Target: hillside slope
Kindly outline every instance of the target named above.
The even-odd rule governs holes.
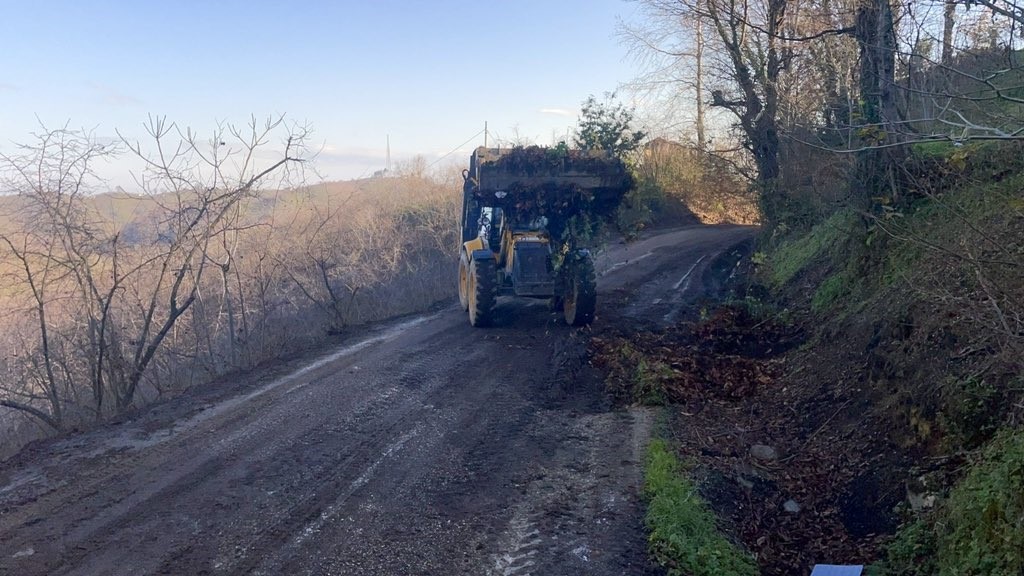
[[[878,574],[1019,574],[1024,560],[1024,475],[1024,433],[1024,217],[1024,145],[917,146],[907,170],[911,194],[901,205],[885,207],[878,216],[843,209],[809,231],[763,241],[748,263],[749,279],[736,285],[735,300],[725,308],[704,310],[667,329],[600,339],[594,348],[613,385],[626,401],[667,404],[670,415],[666,436],[674,442],[686,472],[718,515],[720,527],[756,559],[762,574],[808,574],[815,563],[868,564]]]

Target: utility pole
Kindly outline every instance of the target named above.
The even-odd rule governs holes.
[[[485,121],[484,134],[484,145],[485,149],[487,147],[488,139],[488,125],[487,121]]]

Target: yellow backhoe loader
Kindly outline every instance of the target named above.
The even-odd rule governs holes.
[[[596,306],[596,276],[591,251],[580,245],[586,238],[580,231],[613,211],[632,184],[629,172],[621,161],[605,153],[541,147],[500,149],[480,147],[472,153],[469,169],[464,171],[464,190],[461,224],[462,243],[459,262],[459,298],[472,326],[491,325],[498,295],[550,299],[553,305],[561,309],[568,325],[581,326],[593,322]]]

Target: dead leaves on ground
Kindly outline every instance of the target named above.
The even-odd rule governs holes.
[[[683,403],[708,396],[730,399],[745,398],[772,384],[780,374],[780,362],[769,357],[782,348],[780,334],[792,340],[791,330],[774,321],[756,321],[741,308],[722,307],[709,318],[694,326],[683,324],[661,333],[642,333],[629,336],[595,337],[590,341],[594,363],[608,374],[608,382],[613,392],[621,396],[630,392],[632,388],[656,385],[664,402]]]
[[[875,557],[882,537],[872,533],[851,535],[848,515],[852,498],[856,499],[860,477],[883,465],[870,456],[873,448],[864,444],[864,435],[849,435],[801,412],[802,403],[794,404],[796,398],[813,399],[813,391],[797,394],[783,387],[801,386],[785,376],[786,366],[782,353],[800,343],[799,331],[775,320],[754,317],[744,308],[722,306],[700,323],[679,325],[662,332],[594,337],[591,342],[592,363],[605,370],[610,391],[624,401],[654,400],[673,405],[678,416],[671,424],[672,434],[679,444],[682,457],[696,464],[692,472],[701,482],[701,490],[726,526],[757,558],[763,575],[807,574],[814,563],[866,562]],[[751,455],[750,446],[762,443],[778,448],[778,457],[761,461]],[[800,507],[798,513],[785,510],[790,499]]]

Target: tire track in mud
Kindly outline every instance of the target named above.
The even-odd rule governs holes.
[[[103,569],[140,563],[140,558],[131,542],[119,541],[118,534],[143,528],[145,518],[155,509],[187,509],[195,505],[195,495],[211,492],[203,486],[213,479],[223,484],[233,477],[234,485],[244,485],[252,478],[242,477],[238,462],[253,453],[255,461],[266,460],[270,454],[290,451],[291,446],[311,443],[307,439],[323,433],[318,428],[318,421],[331,422],[330,418],[294,419],[288,410],[276,410],[283,396],[291,406],[293,396],[260,393],[243,409],[223,410],[220,420],[205,418],[200,424],[176,435],[173,442],[162,442],[145,450],[125,450],[116,454],[116,465],[87,471],[77,482],[54,487],[46,496],[60,489],[61,499],[54,514],[65,518],[61,525],[51,528],[45,544],[0,540],[5,548],[18,549],[33,548],[41,573],[53,573],[59,564],[84,566],[81,572],[70,568],[57,573],[103,573]],[[358,402],[352,406],[348,421],[354,421],[366,414],[381,414],[391,410],[397,388],[384,388],[383,394],[356,396]],[[164,532],[175,534],[181,530],[167,530],[167,522],[177,526],[195,522],[200,529],[214,524],[218,518],[190,519],[171,512],[164,520]],[[146,564],[179,548],[193,547],[189,541],[171,542],[159,535],[161,553],[141,561]],[[301,484],[310,476],[311,467],[304,466],[293,488],[309,490]],[[110,490],[110,485],[136,488],[125,493]],[[18,523],[19,517],[4,517],[4,527]],[[363,389],[380,387],[376,381],[355,386]],[[316,372],[302,368],[301,373],[315,379]],[[417,354],[427,359],[433,352],[425,349]],[[363,417],[364,424],[376,425],[375,419]],[[164,472],[154,477],[152,469],[160,469]],[[214,509],[223,508],[222,503],[212,502]],[[20,525],[32,524],[36,520],[29,518]],[[0,570],[7,558],[0,558]],[[308,394],[308,388],[298,394]],[[187,535],[197,530],[186,530]]]
[[[174,424],[168,429],[153,433],[132,427],[82,454],[82,450],[89,447],[89,435],[56,442],[54,448],[56,460],[30,473],[26,471],[21,482],[0,490],[0,506],[16,508],[20,494],[28,492],[27,499],[39,500],[59,490],[62,501],[74,503],[99,492],[98,487],[109,484],[122,471],[112,466],[93,466],[101,459],[103,464],[115,462],[122,467],[139,468],[144,459],[155,460],[159,458],[159,448],[148,453],[139,449],[159,446],[172,439],[181,445],[202,436],[214,434],[218,430],[229,430],[246,421],[252,411],[266,411],[272,403],[280,400],[280,396],[261,398],[268,392],[275,390],[299,377],[323,368],[330,361],[335,361],[400,333],[405,329],[435,317],[435,315],[403,323],[378,335],[341,349],[253,391],[217,405],[203,409],[183,422]],[[76,478],[72,485],[67,478],[52,479],[61,475],[50,470],[75,465],[89,470],[90,476],[86,478]],[[31,514],[18,515],[9,511],[2,519],[0,530],[8,530],[18,522],[33,521]],[[202,427],[213,416],[225,414],[224,420]],[[249,411],[236,409],[245,404]],[[169,447],[166,452],[172,452],[175,447]]]
[[[655,327],[668,326],[687,316],[687,310],[705,289],[697,279],[702,277],[716,256],[750,237],[752,233],[750,227],[722,226],[713,228],[694,226],[653,236],[629,246],[615,248],[599,265],[606,273],[613,272],[604,283],[604,290],[618,306],[615,316],[642,321]],[[625,255],[640,254],[629,259]]]
[[[643,573],[648,569],[643,554],[643,539],[638,543],[621,538],[620,534],[639,533],[636,526],[628,526],[641,480],[637,464],[641,462],[652,422],[652,412],[647,409],[633,409],[628,412],[581,415],[565,425],[566,441],[559,446],[560,456],[554,460],[564,463],[563,467],[538,471],[525,490],[525,496],[515,510],[487,573],[491,576],[538,576],[569,573],[596,574]],[[624,437],[628,437],[628,461],[608,463],[608,456],[621,453]],[[609,464],[627,469],[625,474],[613,474]]]
[[[493,494],[495,488],[508,485],[509,459],[530,450],[525,433],[535,418],[533,404],[553,369],[550,360],[538,363],[535,355],[544,342],[505,338],[508,331],[496,330],[487,334],[486,344],[465,345],[457,350],[456,370],[441,371],[437,376],[446,383],[434,390],[432,411],[422,413],[424,432],[404,446],[401,457],[388,462],[388,470],[371,478],[357,498],[347,499],[335,516],[338,521],[324,525],[321,539],[292,554],[275,555],[253,569],[256,574],[295,573],[348,573],[387,574],[411,573],[480,574],[477,563],[466,556],[466,543],[489,530],[505,508],[509,494]],[[509,387],[517,372],[522,376],[524,358],[532,358],[534,367],[524,372],[539,375],[529,387]],[[505,349],[506,361],[495,367],[493,359],[496,346]],[[490,490],[494,499],[479,499]]]
[[[214,567],[218,573],[280,573],[279,566],[300,553],[312,536],[319,533],[328,522],[336,518],[350,499],[365,488],[388,460],[401,456],[409,444],[421,442],[438,433],[425,421],[432,411],[432,405],[423,401],[445,384],[443,379],[431,377],[426,383],[412,375],[426,371],[427,366],[439,359],[437,353],[429,355],[417,354],[419,358],[407,360],[408,365],[394,378],[413,394],[402,398],[402,407],[362,412],[355,429],[350,431],[353,438],[364,437],[364,441],[355,443],[344,438],[324,442],[340,449],[339,456],[348,453],[347,459],[322,461],[310,475],[323,484],[290,507],[275,514],[281,519],[260,525],[252,538],[242,545],[242,554],[236,550],[234,558],[220,560]],[[249,552],[276,549],[271,561]],[[448,361],[456,351],[450,350],[440,358]],[[384,433],[374,431],[382,426],[384,417],[388,419]],[[300,492],[303,488],[298,485],[292,488]],[[332,470],[340,471],[337,475],[331,475]]]
[[[260,463],[260,470],[289,471],[264,478],[260,472],[249,471],[236,484],[255,488],[254,498],[233,513],[244,525],[236,526],[235,534],[224,534],[215,550],[205,546],[192,546],[166,558],[161,571],[173,571],[175,567],[205,565],[215,573],[250,573],[269,550],[276,556],[288,550],[290,541],[295,540],[300,544],[316,532],[308,530],[327,511],[339,493],[355,493],[377,469],[387,453],[393,453],[422,431],[413,418],[424,404],[423,399],[434,392],[436,381],[415,389],[402,385],[410,373],[421,372],[428,363],[449,360],[450,354],[419,350],[402,356],[381,359],[372,364],[362,364],[355,372],[375,375],[360,385],[363,390],[382,390],[379,394],[352,411],[347,417],[327,427],[314,425],[297,441],[279,441],[253,455],[251,461]],[[283,500],[267,493],[272,493],[298,496]],[[313,421],[330,422],[330,415]],[[222,490],[208,489],[199,493],[216,493]],[[402,365],[396,374],[390,370]]]
[[[413,426],[425,431],[399,446],[403,452],[415,447],[429,453],[447,431],[438,425],[424,425],[423,421],[444,422],[436,407],[424,404],[423,399],[430,398],[437,404],[458,405],[459,398],[466,394],[465,385],[475,383],[451,376],[447,371],[430,370],[433,365],[448,366],[457,360],[469,364],[481,364],[486,357],[485,351],[470,352],[445,342],[442,337],[438,346],[451,351],[446,353],[417,354],[419,361],[412,358],[394,363],[405,367],[393,375],[385,372],[379,379],[391,379],[400,385],[417,391],[415,395],[402,399],[401,406],[359,411],[361,434],[368,436],[368,441],[355,450],[351,460],[322,462],[321,466],[306,464],[309,479],[330,478],[330,469],[375,471],[372,457],[383,451],[380,447],[394,435],[379,435],[379,429],[386,424],[396,434]],[[353,486],[361,491],[373,478],[365,472],[345,488],[345,484],[354,476],[354,471],[343,474],[288,508],[275,510],[273,515],[281,521],[263,521],[250,539],[227,547],[227,554],[222,541],[218,561],[213,562],[213,573],[262,573],[267,574],[300,572],[290,562],[290,557],[298,558],[300,563],[312,555],[302,550],[307,540],[323,548],[325,539],[294,538],[294,534],[305,534],[310,525],[318,528],[338,516]],[[195,547],[168,559],[162,567],[164,571],[183,565],[194,565],[214,555],[211,550]],[[310,489],[297,484],[282,490],[301,493]],[[351,440],[340,440],[330,445],[352,446]],[[479,395],[487,395],[487,388],[471,386]],[[281,464],[271,461],[266,464],[269,468],[281,468]],[[413,471],[423,476],[422,466],[417,465]],[[507,416],[498,403],[496,413]],[[418,374],[430,374],[426,380]],[[483,406],[484,397],[476,401]],[[367,371],[374,372],[375,368],[367,367]],[[374,437],[374,428],[378,428],[378,434]],[[388,471],[393,477],[394,469]]]

